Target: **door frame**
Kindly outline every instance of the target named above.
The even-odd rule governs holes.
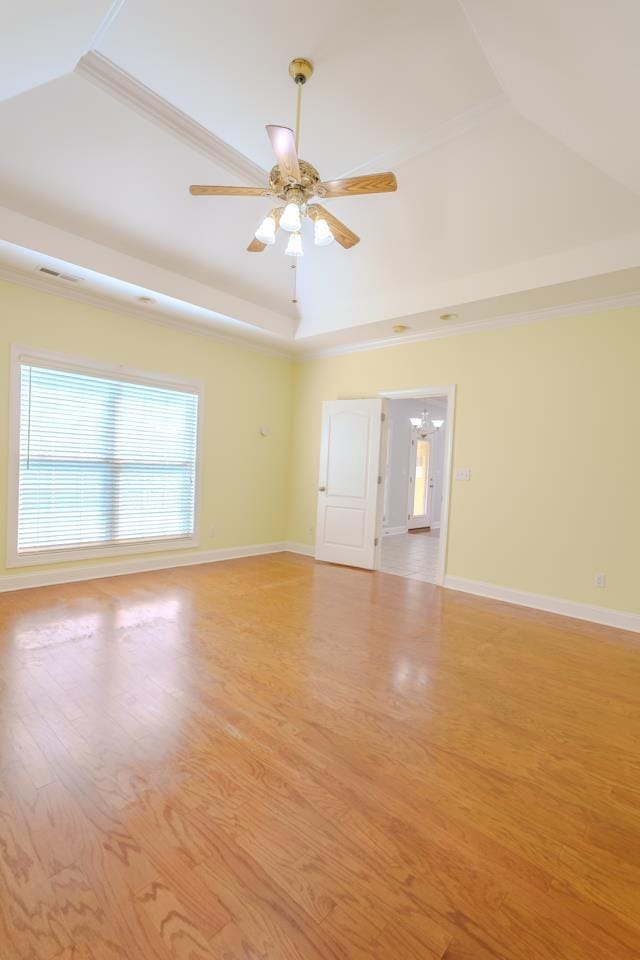
[[[448,548],[448,536],[452,475],[453,445],[455,417],[456,384],[451,384],[444,386],[436,387],[432,386],[405,390],[385,391],[380,391],[378,396],[388,400],[411,399],[419,399],[433,397],[445,397],[447,401],[446,430],[447,431],[442,482],[442,505],[440,525],[440,538],[436,583],[443,586],[445,576]],[[375,568],[379,570],[379,559]],[[385,486],[388,481],[385,476]]]

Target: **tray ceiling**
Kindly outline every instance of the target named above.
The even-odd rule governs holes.
[[[631,45],[640,23],[638,4],[617,0],[605,10],[595,0],[529,4],[526,0],[433,0],[395,3],[327,0],[320,18],[307,7],[292,19],[286,3],[183,1],[180,5],[139,0],[70,0],[54,5],[29,0],[14,11],[0,41],[0,121],[4,146],[0,160],[0,265],[18,269],[8,253],[11,244],[112,279],[158,293],[158,300],[191,304],[195,324],[237,323],[237,330],[286,341],[337,343],[379,335],[397,319],[581,281],[598,275],[625,276],[640,263],[640,139],[632,119],[640,69]],[[279,246],[253,256],[244,250],[270,202],[264,199],[195,199],[188,195],[188,183],[258,183],[272,163],[265,123],[293,124],[295,91],[286,70],[295,54],[312,58],[317,69],[304,94],[300,153],[326,177],[393,168],[400,184],[397,194],[330,201],[332,210],[363,238],[355,249],[314,248],[309,235],[298,271],[298,305],[292,304],[292,265]]]

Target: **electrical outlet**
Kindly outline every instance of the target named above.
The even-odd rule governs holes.
[[[209,530],[209,537],[210,539],[214,539],[215,537],[215,528],[213,527],[212,526]]]
[[[455,473],[455,479],[459,481],[469,481],[471,472],[469,468],[456,468]]]
[[[606,577],[605,573],[597,573],[595,576],[595,586],[598,588],[606,588]]]

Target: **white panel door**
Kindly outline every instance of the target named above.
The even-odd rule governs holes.
[[[341,564],[373,569],[375,562],[379,504],[379,483],[382,411],[382,399],[324,401],[323,409],[316,536],[316,559]]]

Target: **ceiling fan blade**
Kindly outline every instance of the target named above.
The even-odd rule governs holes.
[[[361,239],[325,208],[319,204],[315,203],[307,206],[307,214],[314,220],[320,217],[326,220],[337,242],[341,244],[346,250],[356,245]]]
[[[301,176],[296,149],[294,132],[290,128],[269,124],[266,128],[281,172],[285,182],[290,181],[300,182]]]
[[[397,181],[395,175],[391,172],[387,172],[327,181],[320,184],[321,190],[318,195],[328,198],[346,196],[392,192],[397,190]]]
[[[262,252],[266,247],[268,245],[259,240],[254,235],[254,237],[247,247],[247,252]],[[284,208],[282,207],[278,207],[271,210],[268,215],[274,218],[275,222],[275,232],[277,232],[279,228],[280,218]]]
[[[195,196],[203,196],[207,195],[214,196],[256,196],[261,197],[268,196],[272,193],[267,188],[253,187],[227,186],[201,185],[191,185],[189,189],[191,194]]]

